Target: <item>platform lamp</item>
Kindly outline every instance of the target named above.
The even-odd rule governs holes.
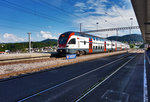
[[[29,47],[29,53],[31,53],[31,33],[29,32],[27,33],[28,35]]]
[[[82,23],[80,23],[80,33],[82,30]]]
[[[95,23],[97,24],[97,32],[98,30],[98,26],[99,22]]]
[[[131,33],[131,31],[133,23],[133,18],[130,18],[131,24],[130,31],[130,35]]]

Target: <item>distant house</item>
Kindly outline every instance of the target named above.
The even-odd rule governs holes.
[[[9,53],[11,51],[9,50],[5,50],[5,53]]]
[[[5,52],[0,52],[0,54],[5,54]]]

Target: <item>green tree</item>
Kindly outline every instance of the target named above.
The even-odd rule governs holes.
[[[135,44],[130,44],[130,48],[135,48]]]

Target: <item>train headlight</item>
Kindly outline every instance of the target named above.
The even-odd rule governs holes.
[[[68,48],[67,50],[66,48],[66,52],[69,52]]]
[[[61,52],[62,52],[62,50],[58,50]]]

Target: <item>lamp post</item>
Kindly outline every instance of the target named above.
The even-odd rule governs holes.
[[[98,30],[98,26],[99,22],[95,23],[97,24],[97,32]]]
[[[130,35],[131,33],[131,29],[133,28],[131,28],[133,24],[133,18],[130,18],[131,24],[130,31]]]
[[[118,41],[118,30],[116,30],[116,34],[117,36],[116,41]]]
[[[82,23],[80,23],[80,33],[81,31]]]
[[[29,53],[31,53],[31,34],[32,33],[28,32],[28,36],[29,44]]]

